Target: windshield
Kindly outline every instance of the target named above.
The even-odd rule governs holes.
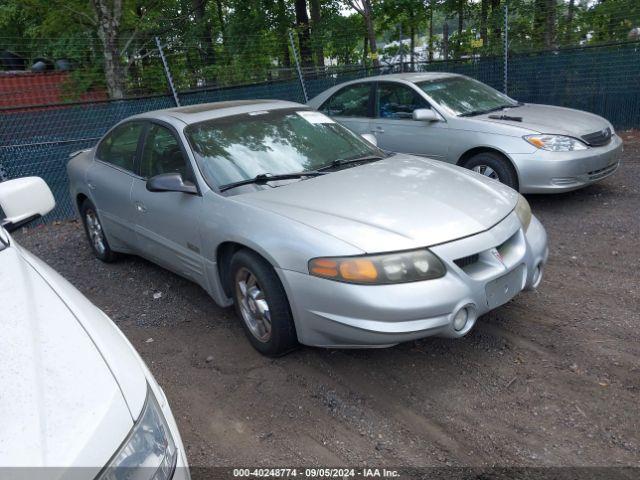
[[[446,108],[453,114],[457,116],[483,113],[505,107],[513,107],[518,106],[518,102],[482,83],[466,77],[452,77],[416,83],[435,103]]]
[[[206,121],[188,126],[185,132],[206,182],[219,186],[253,178],[262,174],[277,175],[310,171],[330,165],[337,160],[345,160],[374,155],[384,155],[381,151],[344,127],[319,112],[295,109],[280,109],[271,111],[254,112]]]

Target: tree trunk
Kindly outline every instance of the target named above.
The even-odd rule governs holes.
[[[434,55],[433,48],[433,14],[434,4],[435,0],[431,0],[429,10],[429,21],[428,54],[428,61],[432,63]]]
[[[373,16],[373,12],[370,0],[362,0],[365,24],[368,38],[369,42],[370,51],[373,58],[373,66],[377,68],[381,65],[377,56],[377,43],[374,25]]]
[[[413,24],[410,27],[410,67],[412,72],[415,71],[415,28]]]
[[[565,44],[570,45],[573,40],[573,21],[575,13],[575,0],[570,0],[568,7],[567,21],[566,25],[565,36]]]
[[[301,59],[303,68],[313,66],[312,53],[310,46],[310,38],[309,19],[307,11],[307,5],[306,0],[295,0],[296,26],[298,30],[298,39]]]
[[[481,7],[480,30],[480,37],[482,41],[483,48],[486,48],[488,44],[488,33],[487,29],[488,19],[488,14],[489,0],[481,0]]]
[[[206,14],[206,9],[208,0],[192,0],[194,16],[197,24],[197,30],[198,34],[201,34],[203,43],[203,51],[201,57],[202,60],[205,65],[210,65],[215,63],[215,55],[211,30],[211,26]]]
[[[449,32],[448,25],[445,19],[445,23],[443,25],[443,56],[444,60],[448,60],[449,52]]]
[[[367,65],[368,56],[369,52],[369,45],[368,36],[365,35],[364,39],[363,40],[363,65]]]
[[[464,12],[465,0],[458,0],[458,29],[457,48],[456,57],[460,57],[462,53],[462,37],[464,26]]]
[[[281,46],[282,64],[285,69],[287,69],[287,76],[291,67],[291,60],[289,48],[290,47],[288,34],[289,22],[287,14],[287,9],[285,4],[285,0],[278,0],[277,5],[278,10],[277,14],[278,30],[278,35],[280,38]]]
[[[122,16],[122,0],[92,0],[92,4],[96,18],[97,24],[97,34],[101,41],[103,49],[105,77],[109,97],[113,99],[120,99],[124,97],[124,80],[123,69],[120,60],[118,45],[120,24]]]
[[[314,36],[315,44],[314,49],[315,53],[316,65],[321,68],[324,67],[324,62],[323,41],[321,27],[321,7],[320,0],[310,0],[310,8],[312,28],[312,32]]]
[[[495,27],[493,29],[493,42],[498,45],[502,36],[502,26],[504,22],[503,17],[503,13],[500,7],[500,0],[491,0],[491,13],[492,19],[495,23]]]
[[[556,47],[556,0],[546,0],[546,6],[545,4],[546,11],[545,34],[544,38],[545,40],[545,47],[551,49]]]

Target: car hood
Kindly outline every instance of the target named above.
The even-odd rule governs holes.
[[[282,215],[338,238],[368,253],[423,247],[450,241],[489,229],[509,214],[517,202],[518,194],[508,187],[464,169],[433,160],[407,155],[397,154],[383,160],[275,188],[268,188],[258,192],[238,195],[232,198]]]
[[[2,330],[0,337],[0,377],[2,384],[0,401],[0,467],[79,466],[88,467],[82,474],[91,479],[110,459],[133,426],[133,418],[120,386],[98,348],[81,323],[45,278],[25,258],[20,248],[13,246],[0,252],[0,323]],[[63,478],[72,475],[70,470],[62,469],[52,473],[52,477]]]
[[[472,118],[482,121],[510,125],[530,130],[539,133],[559,134],[577,137],[596,132],[611,126],[604,118],[590,113],[578,110],[555,106],[532,104],[525,104],[516,108],[511,108],[498,112],[480,115]],[[523,121],[491,119],[493,117],[503,115],[519,118]]]

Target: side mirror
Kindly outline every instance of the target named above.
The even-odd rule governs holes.
[[[366,133],[361,135],[364,140],[375,146],[377,146],[377,138],[372,134]]]
[[[43,179],[39,177],[24,177],[6,181],[0,183],[0,206],[4,212],[5,218],[1,221],[4,228],[10,232],[15,230],[40,217],[50,212],[55,206],[55,200],[51,191]]]
[[[413,110],[413,120],[420,121],[424,121],[431,122],[440,121],[441,119],[439,115],[432,109],[421,108]]]
[[[146,184],[146,189],[151,192],[180,192],[188,194],[197,194],[198,190],[194,184],[190,182],[184,182],[180,173],[167,173],[154,176],[149,179]]]

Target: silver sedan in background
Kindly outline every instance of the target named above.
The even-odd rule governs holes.
[[[461,337],[471,330],[478,316],[509,301],[522,290],[538,286],[548,253],[546,232],[522,196],[510,188],[473,172],[440,162],[401,154],[388,155],[328,117],[299,104],[279,101],[239,101],[170,109],[133,116],[117,125],[92,149],[76,154],[67,165],[71,192],[96,257],[112,262],[119,252],[138,254],[200,284],[220,306],[234,305],[253,347],[267,355],[283,354],[299,343],[328,347],[386,346],[431,335]]]
[[[384,75],[344,83],[327,90],[310,101],[308,105],[332,117],[359,134],[374,134],[378,145],[385,150],[425,156],[462,166],[499,181],[523,193],[553,193],[573,190],[590,184],[613,174],[618,166],[622,143],[607,120],[591,113],[555,106],[520,103],[482,83],[462,75],[432,72]]]

